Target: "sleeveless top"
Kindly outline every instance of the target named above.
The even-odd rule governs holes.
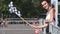
[[[52,25],[56,26],[56,24],[55,19],[52,23],[48,23],[48,25],[46,31],[46,32],[50,32],[51,34],[52,30],[52,26],[49,24],[53,24]],[[49,20],[51,16],[49,15],[51,15],[50,12],[47,12],[46,19],[44,20]],[[55,17],[54,15],[54,17],[53,20]],[[47,29],[48,29],[48,30],[47,31]]]
[[[50,18],[50,12],[47,12],[46,19],[44,20],[49,20]],[[53,23],[49,23],[55,25],[55,21],[51,22]],[[55,18],[55,17],[54,16],[54,18]]]

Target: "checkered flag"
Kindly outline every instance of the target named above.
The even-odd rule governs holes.
[[[17,10],[16,7],[13,6],[13,2],[10,2],[9,7],[9,11],[10,13],[14,13],[20,17],[25,23],[26,21],[26,25],[27,23],[30,27],[32,25],[27,22],[29,21],[23,20],[25,19],[21,17],[21,15],[20,11]]]
[[[17,10],[16,7],[13,6],[13,2],[11,1],[9,5],[9,11],[10,13],[14,13],[20,17],[21,16],[20,11]]]

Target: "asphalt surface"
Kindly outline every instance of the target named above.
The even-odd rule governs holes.
[[[34,29],[29,26],[25,26],[24,24],[8,24],[8,27],[0,27],[0,34],[35,34]],[[39,32],[39,34],[44,34],[41,32]]]

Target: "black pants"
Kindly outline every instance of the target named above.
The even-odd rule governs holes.
[[[46,33],[49,34],[51,34],[51,32],[49,32],[49,24],[46,29]]]

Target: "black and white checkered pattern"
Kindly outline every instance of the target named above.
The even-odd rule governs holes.
[[[20,17],[21,16],[20,11],[18,11],[16,7],[13,6],[13,2],[11,1],[9,5],[9,11],[10,13],[14,13]]]

